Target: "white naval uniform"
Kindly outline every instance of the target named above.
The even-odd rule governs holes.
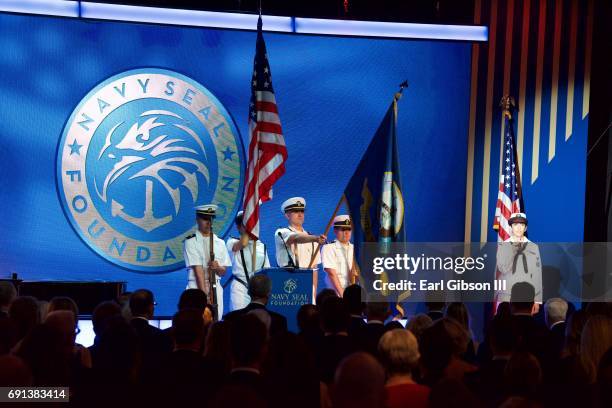
[[[305,230],[301,232],[291,227],[283,227],[276,230],[275,233],[276,260],[279,267],[285,267],[289,265],[289,255],[297,268],[307,269],[308,268],[312,255],[316,248],[317,244],[313,242],[307,243],[287,245],[287,249],[284,248],[287,241],[291,236],[295,236],[299,234],[309,234]],[[313,263],[313,269],[317,269],[317,265],[320,264],[321,260],[320,254],[317,253]],[[286,252],[288,248],[289,254]],[[279,236],[279,232],[282,238]]]
[[[188,280],[187,289],[192,288],[197,288],[196,278],[191,266],[201,265],[206,272],[208,263],[210,259],[210,237],[204,237],[197,229],[194,235],[185,240],[184,245],[185,249],[184,253],[185,263],[188,270]],[[229,267],[232,265],[227,249],[223,240],[214,235],[214,251],[215,259],[220,266]],[[219,320],[223,315],[223,289],[220,282],[222,277],[215,275],[216,283],[216,289],[218,316]]]
[[[241,309],[247,306],[250,302],[250,297],[248,294],[248,280],[253,277],[256,271],[270,266],[265,244],[258,240],[256,244],[257,251],[255,268],[252,267],[252,255],[253,241],[249,241],[248,246],[238,251],[233,251],[233,245],[241,240],[230,236],[227,242],[227,249],[230,255],[232,266],[232,275],[230,282],[230,302],[228,312]],[[249,279],[247,279],[244,268],[241,252],[244,257],[244,261],[249,275]]]
[[[285,267],[289,265],[289,257],[290,255],[295,267],[307,270],[313,253],[316,249],[317,244],[313,242],[299,244],[295,243],[291,245],[285,245],[289,237],[301,234],[308,234],[307,230],[299,231],[289,226],[278,228],[275,232],[275,239],[276,259],[278,267]],[[313,271],[318,271],[318,266],[321,262],[321,253],[317,251],[312,267]],[[316,295],[314,283],[313,284],[313,293],[312,300],[313,304]]]
[[[350,242],[345,246],[337,240],[322,247],[322,261],[324,269],[334,269],[336,273],[341,286],[344,289],[350,285],[350,272],[353,265],[354,247]],[[326,288],[335,289],[335,288],[328,274],[326,272],[325,279]]]
[[[496,293],[496,302],[509,302],[510,300],[512,286],[516,283],[521,282],[529,282],[535,289],[535,303],[542,303],[542,298],[543,294],[542,287],[542,264],[538,245],[534,243],[525,237],[521,242],[527,243],[525,250],[523,251],[527,266],[527,271],[525,271],[522,254],[518,256],[515,263],[515,258],[516,250],[512,243],[520,242],[513,236],[499,244],[497,250],[497,268],[500,273],[499,279],[506,280],[506,290],[501,290]],[[515,270],[513,274],[513,264],[515,264]]]

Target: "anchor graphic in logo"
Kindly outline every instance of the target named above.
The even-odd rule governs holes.
[[[193,207],[205,203],[215,203],[220,208],[215,221],[215,234],[223,237],[233,225],[234,214],[241,205],[244,175],[244,150],[238,129],[228,110],[208,89],[193,79],[171,70],[159,68],[138,68],[119,73],[102,81],[81,99],[66,122],[59,142],[56,167],[59,198],[67,218],[78,235],[93,251],[114,264],[130,270],[148,273],[164,273],[184,267],[183,240],[195,229]]]
[[[127,180],[145,179],[145,203],[143,215],[139,217],[128,214],[122,204],[114,198],[110,200],[112,216],[121,218],[148,233],[174,220],[171,214],[156,219],[153,209],[153,185],[154,181],[160,184],[172,199],[175,215],[180,211],[180,186],[185,187],[189,192],[194,203],[198,196],[198,182],[196,173],[200,172],[208,183],[209,175],[206,165],[198,159],[199,155],[206,156],[206,152],[202,143],[193,130],[186,126],[178,123],[168,125],[163,120],[163,116],[183,119],[178,115],[170,111],[156,110],[143,112],[139,118],[146,118],[143,124],[134,123],[115,145],[112,141],[123,123],[116,124],[107,134],[105,143],[98,156],[98,160],[116,160],[121,158],[106,175],[101,192],[94,180],[99,198],[104,202],[108,202],[108,190],[115,182],[131,172]],[[200,149],[199,153],[186,145],[182,136],[169,136],[170,129],[152,139],[151,130],[163,126],[170,126],[190,136]],[[178,187],[172,187],[164,177],[163,172],[173,172],[181,176],[184,180]],[[181,153],[182,155],[155,161],[158,156],[163,156],[169,153]],[[139,167],[137,172],[132,171],[134,167]],[[194,157],[184,157],[185,153]],[[135,152],[139,155],[131,155]]]

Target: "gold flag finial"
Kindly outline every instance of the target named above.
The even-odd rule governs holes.
[[[500,103],[500,107],[501,107],[504,114],[505,116],[506,114],[510,120],[512,117],[512,112],[514,109],[516,105],[515,106],[515,101],[513,97],[508,95],[504,95],[501,99]]]
[[[399,91],[395,93],[394,97],[395,101],[398,101],[401,97],[403,93],[404,89],[408,87],[408,81],[406,80],[399,85],[400,88]]]

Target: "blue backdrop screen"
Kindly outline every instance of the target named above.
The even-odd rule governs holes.
[[[240,204],[248,139],[247,122],[256,34],[251,32],[106,22],[0,14],[0,174],[0,212],[2,219],[0,238],[0,275],[14,273],[25,279],[125,280],[130,290],[145,287],[155,291],[160,315],[172,314],[186,282],[180,238],[193,226],[192,206],[213,200],[222,204],[217,227],[219,232],[235,236],[232,219]],[[404,218],[409,241],[462,241],[464,228],[467,127],[469,108],[470,43],[347,38],[265,33],[274,89],[289,154],[286,173],[275,186],[273,200],[262,206],[261,236],[274,260],[273,230],[286,223],[279,206],[289,196],[305,196],[307,203],[306,229],[318,233],[322,232],[337,202],[384,115],[399,84],[406,79],[411,83],[399,104],[398,137],[406,213]],[[159,231],[158,242],[151,242],[149,231]],[[143,200],[129,200],[135,194]]]

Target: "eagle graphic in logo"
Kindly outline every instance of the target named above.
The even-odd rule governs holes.
[[[77,233],[91,248],[108,260],[122,267],[141,272],[165,272],[183,267],[182,239],[192,231],[195,225],[193,207],[206,203],[218,204],[219,209],[213,231],[220,236],[227,234],[242,197],[244,152],[240,135],[231,117],[219,100],[200,84],[185,76],[168,70],[150,68],[133,70],[111,77],[93,89],[76,108],[65,126],[58,150],[57,169],[58,192],[66,215]]]

